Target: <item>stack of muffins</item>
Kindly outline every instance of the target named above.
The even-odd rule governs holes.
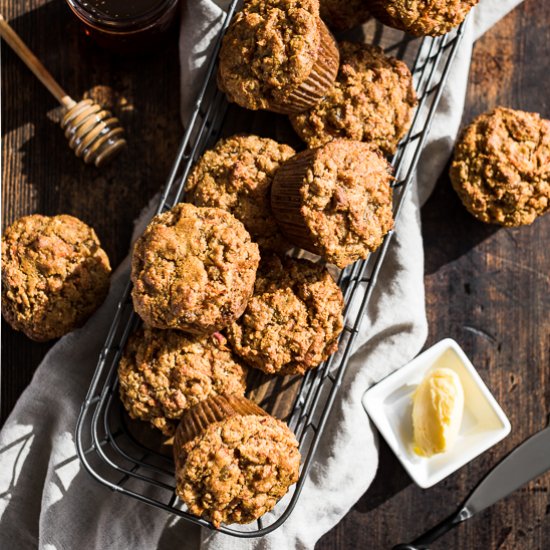
[[[297,439],[285,423],[275,419],[245,397],[247,367],[253,367],[272,374],[302,374],[315,367],[337,349],[337,339],[343,327],[343,295],[325,266],[278,255],[290,247],[270,215],[269,192],[276,169],[294,153],[291,148],[257,136],[239,136],[222,141],[199,161],[189,179],[189,195],[198,205],[183,202],[153,219],[134,247],[132,259],[133,304],[144,323],[129,339],[119,365],[119,388],[122,402],[132,418],[145,421],[161,431],[174,446],[178,495],[184,500],[190,512],[205,517],[218,526],[221,522],[249,522],[270,510],[298,479],[300,460]]]
[[[312,0],[247,0],[228,27],[219,56],[218,84],[230,101],[250,110],[264,109],[289,116],[293,127],[309,148],[297,154],[290,146],[256,135],[237,135],[221,140],[198,160],[187,180],[187,201],[154,218],[135,245],[132,259],[133,303],[145,325],[130,338],[119,366],[120,396],[131,417],[149,422],[173,441],[178,495],[192,512],[214,523],[250,522],[271,509],[298,478],[300,462],[298,442],[286,424],[274,418],[245,397],[247,368],[258,369],[270,375],[302,375],[335,353],[343,326],[343,294],[324,264],[284,256],[291,247],[301,247],[342,269],[377,249],[393,226],[390,157],[409,127],[416,100],[411,74],[405,64],[384,54],[379,47],[349,42],[336,43],[321,16],[332,28],[343,29],[366,20],[368,2],[359,0],[342,10],[341,2]]]

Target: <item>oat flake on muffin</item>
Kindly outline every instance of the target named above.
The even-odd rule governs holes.
[[[169,211],[154,217],[134,246],[131,277],[133,284],[132,296],[135,310],[146,323],[155,328],[167,329],[172,328],[200,334],[210,334],[226,326],[241,315],[253,290],[256,270],[259,262],[258,245],[252,242],[249,234],[241,223],[233,215],[219,208],[198,207],[181,202]]]
[[[198,206],[218,207],[230,212],[241,222],[250,233],[253,240],[263,248],[276,250],[282,252],[288,249],[289,245],[279,231],[271,211],[270,194],[272,179],[280,164],[295,154],[294,150],[288,145],[278,143],[272,139],[249,135],[236,135],[219,141],[212,149],[205,152],[194,167],[186,183],[187,198]]]
[[[453,187],[470,213],[483,222],[511,226],[527,225],[550,209],[550,121],[541,118],[539,114],[499,107],[489,112],[478,116],[463,132],[456,146],[450,172]]]
[[[6,229],[2,237],[2,312],[4,317],[14,329],[22,331],[30,338],[37,341],[45,341],[60,337],[83,324],[104,300],[108,292],[110,271],[109,261],[93,229],[78,219],[68,215],[53,216],[31,215],[18,219]]]

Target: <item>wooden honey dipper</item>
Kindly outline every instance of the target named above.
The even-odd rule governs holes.
[[[124,131],[116,117],[88,98],[76,103],[61,87],[33,53],[29,49],[0,13],[0,35],[42,83],[66,110],[60,124],[64,130],[70,146],[78,157],[83,159],[85,163],[93,163],[98,167],[114,157],[127,145],[123,137]]]

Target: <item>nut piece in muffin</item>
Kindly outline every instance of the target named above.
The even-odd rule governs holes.
[[[198,207],[181,202],[169,211],[155,216],[134,246],[131,277],[133,284],[132,296],[135,310],[146,323],[155,328],[169,329],[174,328],[197,334],[212,333],[229,324],[241,315],[253,290],[256,271],[259,261],[258,245],[252,241],[242,223],[229,213],[219,208]]]
[[[300,457],[297,439],[285,423],[269,415],[258,406],[244,397],[234,396],[213,396],[197,405],[185,413],[177,429],[173,450],[176,467],[176,493],[187,505],[190,513],[209,519],[217,528],[222,523],[249,523],[271,510],[297,480],[299,475]]]
[[[225,337],[219,333],[208,336],[192,336],[176,330],[161,330],[151,328],[145,325],[130,336],[119,364],[118,370],[121,399],[131,418],[149,422],[169,437],[174,434],[178,419],[182,416],[183,412],[213,394],[237,394],[244,395],[246,369],[237,362],[227,346]]]
[[[372,14],[384,24],[404,31],[415,36],[423,36],[427,35],[434,36],[445,34],[462,22],[472,7],[480,0],[365,0],[366,5]]]
[[[251,366],[270,374],[302,374],[315,367],[337,350],[339,336],[343,328],[343,297],[340,289],[324,266],[307,261],[287,258],[282,260],[274,255],[261,261],[253,295],[243,315],[227,329],[228,338],[235,353]]]
[[[366,0],[320,0],[320,15],[323,20],[329,27],[335,31],[344,31],[349,30],[366,22],[370,16],[367,6]]]
[[[221,140],[210,150],[205,152],[196,164],[187,181],[186,187],[188,200],[199,206],[219,207],[230,212],[241,222],[250,233],[253,240],[263,248],[276,250],[282,252],[288,249],[289,245],[279,231],[271,211],[270,198],[271,185],[273,177],[280,164],[296,153],[289,145],[280,144],[273,140],[252,135],[238,135]]]
[[[467,210],[480,221],[508,226],[518,226],[530,224],[538,217],[550,209],[550,121],[541,118],[539,114],[499,107],[489,112],[478,116],[463,132],[455,148],[454,157],[450,170],[450,177],[453,186]]]
[[[390,155],[394,153],[400,140],[408,130],[417,101],[409,69],[403,62],[385,55],[380,47],[360,43],[343,42],[339,44],[341,55],[341,62],[336,82],[321,101],[309,110],[289,117],[297,134],[311,147],[317,147],[339,137],[368,142],[377,146],[386,154]]]
[[[69,215],[59,215],[51,217],[39,215],[30,215],[18,219],[5,230],[2,239],[2,313],[7,322],[16,330],[21,331],[34,341],[45,341],[63,336],[75,328],[82,326],[104,300],[108,291],[111,268],[107,257],[93,229],[78,219]]]
[[[249,109],[266,109],[282,113],[299,112],[316,103],[333,83],[338,69],[339,57],[337,46],[332,36],[319,17],[319,0],[247,0],[242,10],[235,15],[223,39],[219,59],[218,82],[220,89],[225,92],[229,100]]]
[[[316,149],[307,150],[293,157],[280,168],[275,177],[272,187],[272,209],[280,227],[291,243],[319,255],[341,269],[357,260],[366,258],[370,252],[378,248],[387,232],[393,227],[391,176],[391,167],[385,158],[374,148],[368,144],[356,141],[338,139]]]

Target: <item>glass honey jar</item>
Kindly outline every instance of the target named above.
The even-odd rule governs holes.
[[[117,53],[134,53],[148,51],[159,45],[175,26],[179,0],[65,0],[68,5],[84,27],[84,32],[99,45]]]

